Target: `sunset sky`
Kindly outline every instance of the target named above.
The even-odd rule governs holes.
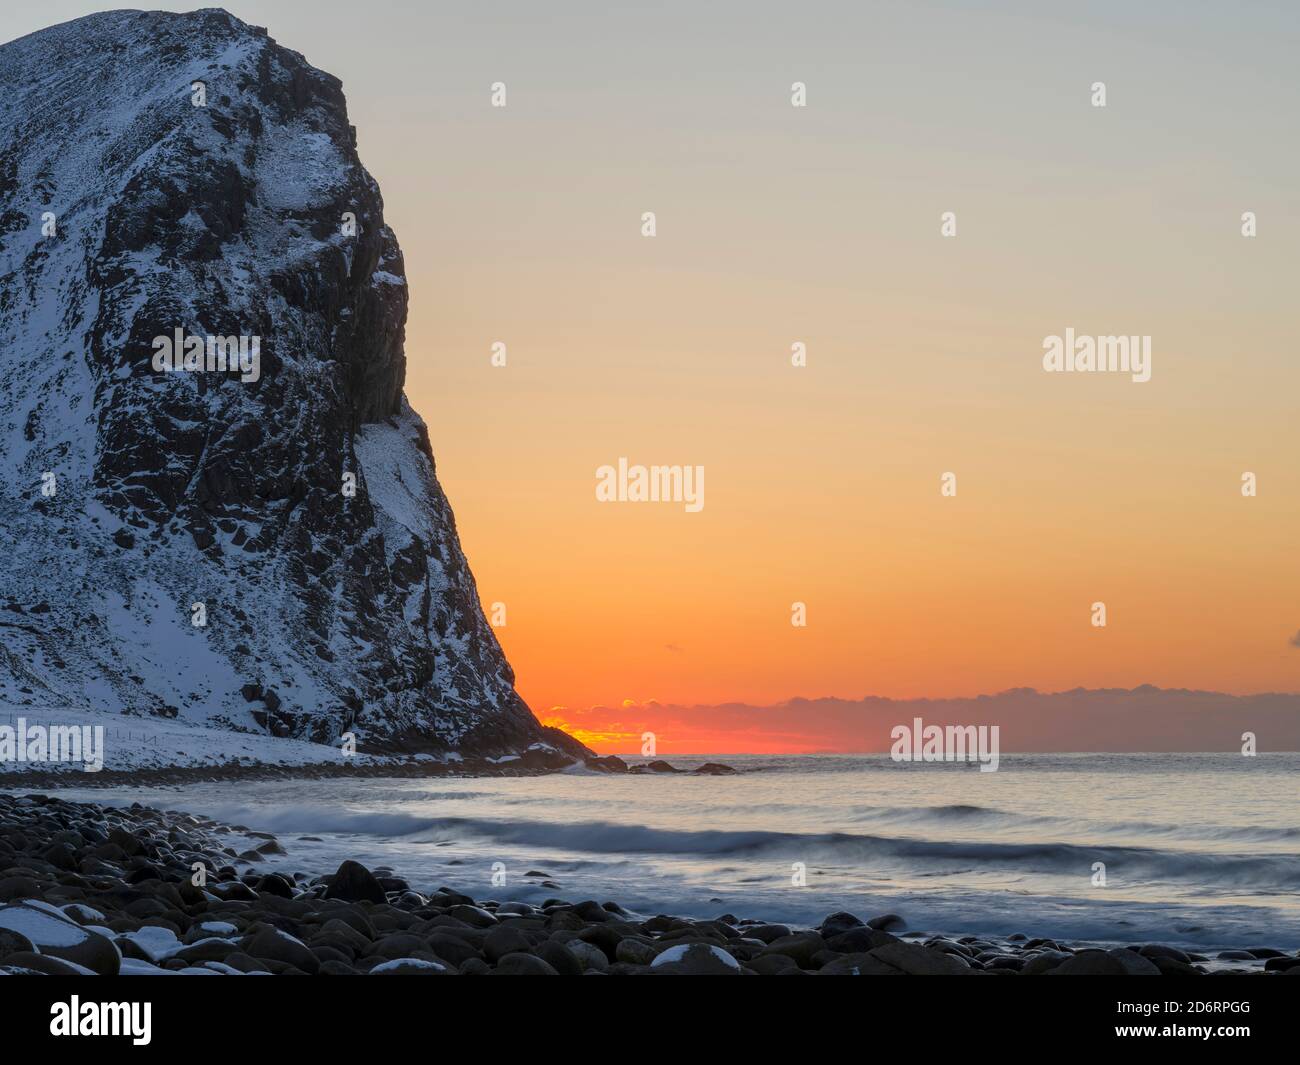
[[[380,184],[410,279],[407,394],[424,418],[483,602],[507,604],[502,639],[524,697],[542,717],[602,729],[585,708],[646,702],[773,704],[795,697],[957,696],[1030,685],[1045,690],[1149,684],[1244,693],[1300,689],[1300,583],[1295,250],[1300,229],[1295,7],[1185,4],[948,4],[785,5],[755,20],[742,4],[679,4],[614,14],[597,4],[410,5],[315,2],[226,5],[343,80],[362,159]],[[1065,331],[1152,336],[1153,379],[1043,373],[1043,337]],[[705,466],[706,507],[596,502],[595,469],[618,460]],[[49,2],[39,14],[0,13],[5,39],[86,12],[84,3]],[[791,82],[807,82],[808,107],[790,106]],[[957,237],[940,237],[941,212],[957,212]],[[1240,215],[1256,211],[1260,235],[1242,238]],[[1242,472],[1258,474],[1258,498],[1241,497]],[[492,82],[507,83],[508,107],[490,107]],[[657,237],[639,235],[643,211],[657,213]],[[807,603],[807,628],[790,625],[792,602]],[[1107,83],[1107,107],[1090,106],[1092,82]],[[508,345],[506,368],[488,363],[494,341]],[[1090,625],[1092,602],[1107,603],[1107,627]],[[944,471],[957,473],[957,497],[939,495]],[[807,344],[807,368],[789,365],[794,342]]]

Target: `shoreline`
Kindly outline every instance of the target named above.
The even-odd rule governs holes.
[[[463,758],[451,761],[412,757],[397,761],[395,756],[368,756],[368,760],[336,763],[310,762],[287,764],[233,761],[205,764],[138,767],[89,771],[74,768],[0,772],[0,790],[113,788],[118,787],[160,787],[239,781],[394,777],[392,778],[507,777],[547,775],[577,768],[605,774],[651,774],[731,775],[738,771],[727,765],[711,761],[690,769],[680,769],[661,759],[633,765],[616,756],[594,756],[580,760],[552,751],[530,750],[521,755],[494,760],[490,758]]]
[[[1300,955],[1258,945],[1203,955],[1151,942],[1111,948],[1041,937],[945,937],[910,931],[896,915],[829,914],[815,928],[762,922],[729,913],[708,920],[632,913],[613,901],[549,899],[540,905],[475,899],[445,885],[429,895],[413,891],[395,870],[344,861],[335,874],[315,877],[258,867],[268,855],[285,853],[275,836],[203,817],[133,804],[126,808],[0,791],[0,972],[60,974],[571,975],[1300,975]]]
[[[395,778],[509,776],[537,776],[562,771],[551,766],[493,762],[467,759],[461,762],[413,761],[347,763],[306,763],[283,765],[261,762],[251,764],[234,762],[199,765],[148,768],[108,769],[92,772],[70,769],[0,773],[0,790],[113,788],[118,787],[160,787],[239,781],[391,777]]]

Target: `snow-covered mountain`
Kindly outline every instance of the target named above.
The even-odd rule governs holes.
[[[539,724],[513,689],[513,674],[485,617],[434,467],[426,426],[404,398],[406,289],[401,249],[384,220],[379,189],[359,161],[340,82],[222,10],[184,14],[124,11],[92,15],[0,46],[0,534],[0,711],[93,710],[179,718],[201,724],[330,742],[351,729],[366,748],[504,754],[544,741],[581,754],[578,743]],[[159,370],[160,338],[176,336],[203,344],[198,366]],[[221,372],[204,360],[227,349],[208,337],[245,338],[243,371]]]

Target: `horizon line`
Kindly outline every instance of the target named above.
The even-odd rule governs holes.
[[[1046,697],[1084,693],[1093,694],[1133,694],[1151,692],[1173,694],[1204,695],[1235,699],[1270,697],[1300,698],[1300,691],[1276,691],[1228,692],[1209,689],[1179,687],[1170,688],[1144,683],[1131,688],[1117,687],[1090,688],[1082,686],[1054,691],[1044,691],[1028,686],[1015,687],[972,695],[937,696],[933,695],[898,697],[880,695],[844,696],[831,695],[815,696],[794,695],[771,703],[750,703],[737,700],[709,703],[682,703],[651,698],[643,700],[623,699],[611,704],[597,702],[585,708],[630,708],[644,706],[673,706],[689,709],[708,707],[741,706],[757,709],[775,708],[797,702],[856,702],[877,701],[901,703],[954,701],[988,699],[1017,694],[1029,694]],[[548,707],[548,711],[573,709],[573,705],[556,703]]]

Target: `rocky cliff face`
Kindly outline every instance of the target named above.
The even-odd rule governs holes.
[[[512,672],[485,618],[434,465],[425,425],[403,397],[406,288],[401,250],[383,218],[381,192],[358,158],[340,82],[223,11],[184,14],[112,12],[54,27],[0,47],[0,532],[0,709],[78,708],[167,716],[329,742],[351,729],[364,747],[501,754],[545,741],[579,752],[580,745],[539,725],[514,691]],[[159,338],[182,340],[175,371]]]

